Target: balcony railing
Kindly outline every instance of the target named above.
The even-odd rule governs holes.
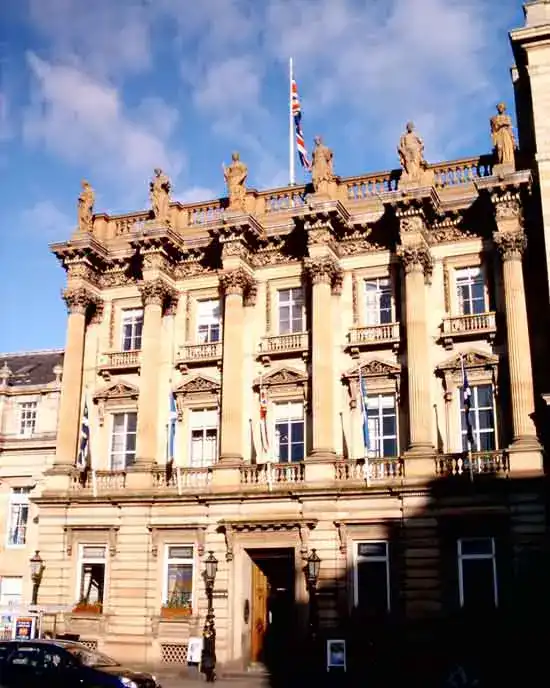
[[[506,452],[502,451],[487,451],[485,452],[461,453],[441,455],[436,458],[436,473],[439,477],[443,477],[469,475],[497,475],[506,476],[509,472],[509,458]]]
[[[82,478],[82,475],[77,473],[73,476],[72,489],[76,491],[84,489],[92,489],[98,493],[115,491],[125,489],[126,483],[126,471],[118,471],[98,470],[93,472],[88,472],[85,477],[85,482]]]
[[[165,467],[160,466],[155,468],[153,475],[153,485],[155,489],[171,488],[178,491],[202,489],[207,488],[210,484],[212,480],[212,469],[208,467],[203,468],[183,467],[175,467],[168,472]]]
[[[348,336],[349,346],[350,350],[358,350],[383,346],[388,345],[395,345],[399,343],[400,337],[400,324],[397,322],[384,324],[372,325],[352,328],[349,332]]]
[[[188,344],[180,348],[176,360],[176,366],[182,369],[195,365],[202,365],[213,362],[221,361],[223,348],[222,342],[207,342],[209,343],[192,344]]]
[[[303,483],[305,479],[305,467],[303,463],[265,463],[263,464],[253,464],[245,465],[240,468],[241,478],[241,485],[246,486],[258,486],[269,489],[284,487],[290,485]]]
[[[403,460],[398,457],[382,457],[378,458],[361,459],[335,462],[334,466],[335,476],[335,480],[339,482],[353,482],[357,481],[368,482],[377,482],[398,480],[404,477],[404,467]]]
[[[300,332],[278,335],[267,336],[263,338],[260,345],[259,354],[262,359],[269,359],[272,357],[282,357],[300,353],[305,353],[308,349],[308,332]]]
[[[444,319],[442,325],[442,337],[445,344],[448,348],[452,347],[454,340],[470,338],[488,337],[492,338],[496,332],[496,317],[494,312],[486,312],[486,313],[452,316]]]
[[[130,350],[128,351],[114,351],[105,353],[100,357],[99,366],[99,370],[102,375],[107,376],[112,372],[125,370],[124,371],[136,370],[140,368],[141,350]]]

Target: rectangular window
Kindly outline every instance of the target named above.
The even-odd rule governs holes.
[[[455,274],[458,303],[458,310],[461,315],[470,315],[483,313],[486,311],[484,278],[480,267],[470,267],[472,268],[458,269]]]
[[[22,577],[16,577],[4,576],[0,578],[0,606],[5,607],[11,607],[19,605],[22,599],[23,581]]]
[[[197,302],[197,339],[198,343],[215,343],[221,341],[221,325],[220,302],[216,298],[215,300],[201,300]]]
[[[25,436],[29,436],[34,434],[36,430],[37,410],[37,401],[32,401],[30,402],[23,402],[19,404],[19,434]]]
[[[389,278],[376,278],[364,280],[365,296],[365,325],[378,325],[391,323],[393,320],[393,311],[391,282]]]
[[[460,606],[477,611],[481,609],[489,609],[498,606],[497,568],[496,563],[495,540],[491,537],[480,537],[478,538],[463,538],[458,540],[457,545],[458,564],[459,598]]]
[[[472,450],[478,452],[496,450],[496,433],[493,388],[491,384],[472,385],[471,408],[470,406],[469,418],[472,430],[473,440],[474,440]],[[462,398],[462,388],[459,389],[461,412],[461,427],[462,445],[463,451],[468,451],[468,442],[467,421]]]
[[[206,467],[211,466],[217,461],[218,455],[218,429],[219,415],[217,409],[192,409],[190,415],[190,432],[191,441],[190,454],[191,458],[190,465],[193,467]]]
[[[123,470],[134,463],[136,454],[137,412],[121,412],[112,415],[112,430],[111,439],[110,462],[111,470]]]
[[[304,412],[303,403],[299,402],[287,402],[275,404],[274,409],[275,426],[276,454],[278,462],[282,463],[303,461],[305,453],[305,433]]]
[[[163,606],[183,609],[187,609],[191,615],[192,610],[193,590],[194,568],[194,555],[193,546],[187,545],[166,545],[165,572],[163,594]]]
[[[88,544],[80,545],[79,558],[78,585],[78,603],[84,605],[92,605],[102,607],[104,600],[106,573],[107,549],[106,545]]]
[[[22,487],[17,487],[12,489],[9,502],[8,537],[7,545],[11,547],[18,546],[22,546],[26,544],[27,525],[29,513],[29,500],[30,488]]]
[[[363,613],[370,616],[381,616],[387,614],[391,607],[389,549],[387,541],[366,541],[356,543],[355,554],[354,579],[354,604]]]
[[[305,329],[305,310],[304,293],[302,287],[295,288],[283,289],[278,291],[279,327],[279,335],[303,332]]]
[[[395,400],[395,396],[391,394],[387,395],[367,395],[367,412],[369,436],[369,457],[373,458],[382,457],[395,457],[399,455],[398,442],[397,417]]]
[[[131,310],[124,310],[122,314],[122,340],[121,344],[124,351],[141,350],[143,323],[143,309],[133,309]]]

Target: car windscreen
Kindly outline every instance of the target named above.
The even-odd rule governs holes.
[[[111,666],[118,666],[118,662],[104,654],[95,651],[89,650],[87,648],[75,646],[66,646],[65,649],[83,665],[88,667]]]

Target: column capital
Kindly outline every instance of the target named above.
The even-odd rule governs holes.
[[[323,256],[314,258],[306,258],[304,261],[304,269],[306,274],[312,285],[327,283],[331,285],[332,291],[335,295],[341,293],[343,277],[343,272],[339,263],[332,256]]]
[[[523,227],[523,214],[521,198],[519,189],[499,189],[492,192],[490,196],[493,207],[496,223],[515,221],[519,226]]]
[[[503,261],[512,260],[521,260],[524,252],[527,246],[527,238],[522,228],[516,231],[508,232],[493,232],[493,241]]]
[[[84,286],[78,287],[69,287],[62,292],[62,297],[66,304],[69,314],[86,314],[89,308],[93,306],[95,307],[96,312],[101,312],[102,302],[93,292]]]
[[[416,246],[407,246],[399,245],[396,251],[402,262],[406,274],[418,271],[423,273],[428,280],[431,276],[433,271],[433,259],[427,246],[420,245]]]
[[[139,288],[142,298],[144,306],[153,305],[157,305],[164,306],[168,302],[172,303],[177,302],[177,293],[167,284],[162,279],[158,278],[150,281],[145,281],[140,284]]]
[[[220,287],[225,296],[233,294],[244,296],[249,298],[256,293],[256,283],[251,273],[241,267],[230,270],[227,270],[220,275]]]

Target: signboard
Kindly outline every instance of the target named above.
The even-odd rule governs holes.
[[[34,638],[34,633],[36,617],[17,617],[15,621],[14,636],[14,640],[29,640]]]
[[[190,637],[188,642],[187,661],[188,664],[200,664],[202,655],[203,643],[203,637]]]
[[[339,639],[327,639],[327,672],[334,670],[342,671],[346,672],[347,667],[346,664],[346,641]]]

